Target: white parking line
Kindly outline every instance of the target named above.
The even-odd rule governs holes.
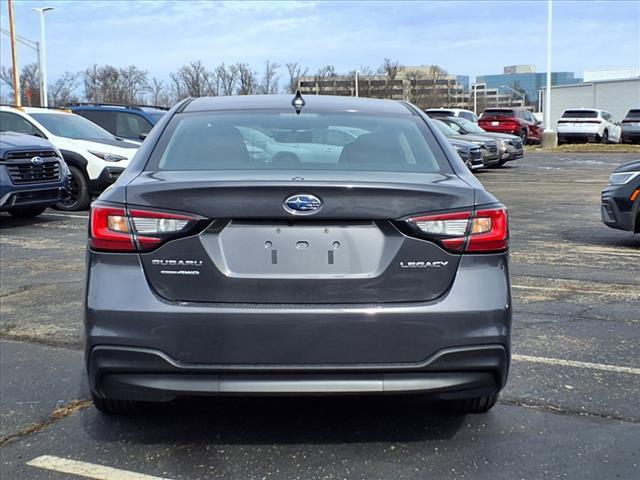
[[[27,463],[27,465],[52,471],[78,476],[95,480],[171,480],[167,478],[152,476],[104,466],[47,455],[44,455],[33,459]]]
[[[512,359],[516,361],[538,363],[559,366],[565,366],[598,370],[611,372],[632,374],[636,375],[640,375],[640,368],[628,367],[614,365],[585,362],[552,358],[516,354],[512,354]]]
[[[50,213],[46,212],[48,213],[44,213],[41,215],[48,216],[66,217],[77,218],[87,219],[90,217],[87,215],[67,214],[54,213]]]

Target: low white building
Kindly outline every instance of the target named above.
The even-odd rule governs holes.
[[[583,80],[585,82],[629,79],[640,78],[640,68],[621,68],[617,69],[595,70],[584,71]]]
[[[635,79],[594,81],[571,85],[552,86],[551,91],[551,117],[552,129],[556,129],[558,119],[566,109],[583,108],[596,108],[605,110],[612,114],[615,119],[619,121],[623,119],[627,112],[632,108],[640,108],[640,77]],[[543,97],[546,92],[542,91]],[[546,104],[543,99],[542,105]]]

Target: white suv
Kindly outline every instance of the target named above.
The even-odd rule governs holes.
[[[616,121],[610,113],[606,111],[598,109],[586,109],[582,108],[565,110],[557,125],[558,140],[558,144],[580,142],[619,143],[621,139],[622,130],[620,122]]]
[[[0,131],[11,131],[33,135],[47,139],[59,149],[72,174],[72,179],[70,187],[71,195],[69,199],[56,205],[57,208],[64,210],[84,210],[90,205],[92,195],[96,195],[113,183],[124,170],[139,147],[140,143],[118,138],[85,118],[64,110],[29,107],[17,107],[0,106]]]

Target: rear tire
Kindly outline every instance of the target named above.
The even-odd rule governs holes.
[[[480,413],[486,413],[495,405],[498,397],[498,393],[488,396],[444,401],[445,408],[450,412],[459,414]]]
[[[519,135],[522,141],[522,144],[525,145],[528,143],[527,140],[527,132],[526,130],[522,130]]]
[[[72,165],[68,165],[71,173],[70,194],[69,199],[59,202],[55,205],[56,209],[64,211],[72,211],[85,210],[89,207],[91,200],[87,177],[78,167]]]
[[[139,412],[143,406],[143,402],[115,399],[101,398],[92,392],[91,397],[94,405],[96,409],[105,414],[129,414]]]
[[[17,218],[31,218],[35,217],[39,215],[45,211],[46,207],[20,207],[9,210],[9,214]]]

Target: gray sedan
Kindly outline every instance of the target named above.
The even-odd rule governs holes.
[[[522,140],[519,136],[494,132],[487,132],[478,125],[463,118],[455,117],[439,117],[436,119],[445,124],[458,133],[466,136],[470,135],[494,139],[497,143],[498,149],[499,165],[503,165],[504,163],[524,156]]]
[[[91,205],[85,303],[86,365],[94,406],[106,413],[130,412],[146,404],[194,395],[424,394],[439,400],[458,413],[477,413],[489,411],[507,380],[510,359],[511,303],[509,280],[507,210],[473,175],[430,120],[411,104],[392,101],[311,95],[304,100],[298,91],[296,97],[273,95],[189,98],[177,104],[155,127],[117,183]],[[330,131],[364,132],[343,146],[318,154],[328,143],[296,152],[300,163],[256,162],[251,157],[242,131],[270,130],[283,140],[330,139]]]

